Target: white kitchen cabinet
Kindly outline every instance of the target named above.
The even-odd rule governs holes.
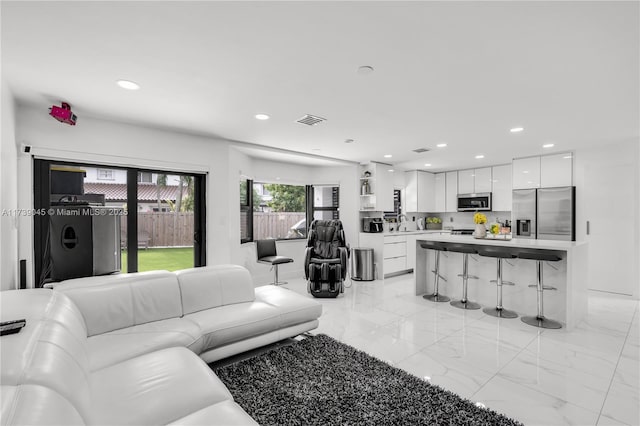
[[[467,194],[476,193],[491,192],[492,188],[491,177],[492,172],[490,167],[485,168],[462,170],[458,171],[458,194]]]
[[[564,152],[564,153],[542,156],[540,160],[540,185],[544,188],[570,186],[573,184],[573,170],[572,166],[573,160],[573,154]]]
[[[414,170],[416,171],[411,171],[405,172],[405,198],[406,202],[405,207],[405,212],[431,212],[435,211],[435,179],[432,173]]]
[[[392,258],[384,259],[383,263],[383,267],[385,272],[385,276],[406,270],[406,257],[398,257],[396,258]]]
[[[519,158],[513,160],[512,165],[512,181],[513,189],[540,188],[540,156],[535,157]]]
[[[405,174],[405,212],[418,212],[418,171],[406,171]]]
[[[446,173],[437,173],[434,175],[435,189],[435,203],[433,212],[446,212]]]
[[[384,235],[383,272],[384,276],[398,272],[403,271],[407,269],[406,258],[406,253],[407,235]]]
[[[487,167],[485,168],[479,168],[474,170],[474,193],[483,193],[492,192],[492,167]]]
[[[450,172],[446,172],[446,205],[445,212],[457,212],[457,205],[458,185],[458,171],[452,171]]]
[[[419,189],[418,202],[418,207],[422,209],[418,211],[430,212],[434,212],[436,210],[435,199],[435,177],[433,173],[424,172],[420,172],[419,178],[419,182],[421,182],[424,189]]]
[[[474,169],[470,169],[466,170],[458,170],[458,194],[467,194],[474,193],[475,186],[474,179]]]
[[[377,184],[376,205],[378,211],[394,211],[394,174],[389,169],[387,165],[376,165],[377,181],[376,179]]]
[[[370,163],[365,165],[360,166],[359,186],[360,190],[360,211],[394,211],[394,174],[388,170],[388,166],[376,163]],[[368,185],[368,192],[362,189]],[[369,172],[370,176],[365,176],[365,172]]]
[[[511,165],[507,164],[508,165],[494,166],[492,172],[493,181],[492,196],[492,211],[512,211],[512,174]]]

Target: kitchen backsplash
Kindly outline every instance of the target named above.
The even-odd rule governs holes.
[[[474,212],[453,212],[449,213],[407,213],[407,222],[411,223],[418,220],[418,218],[437,217],[442,219],[443,228],[466,229],[474,228],[475,225],[473,220]],[[491,211],[489,212],[483,212],[487,217],[488,224],[499,222],[504,223],[505,220],[511,220],[511,211]]]

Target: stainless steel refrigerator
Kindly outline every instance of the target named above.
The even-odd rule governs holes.
[[[566,187],[514,190],[513,195],[512,222],[514,228],[515,238],[575,241],[575,187]]]

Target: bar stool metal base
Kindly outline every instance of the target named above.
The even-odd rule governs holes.
[[[518,314],[516,312],[505,309],[491,308],[485,308],[484,307],[483,312],[488,315],[500,318],[512,319],[518,317]]]
[[[451,299],[449,297],[442,295],[436,294],[433,294],[429,295],[423,295],[423,299],[431,301],[434,302],[449,302]]]
[[[529,325],[547,329],[558,329],[562,328],[562,324],[558,322],[544,317],[530,316],[525,316],[520,319],[525,323]]]
[[[453,301],[449,304],[457,308],[469,310],[477,310],[481,308],[481,305],[477,303],[469,301],[464,302],[460,300],[456,301]]]
[[[276,264],[277,265],[273,265],[274,273],[274,281],[267,284],[269,285],[273,285],[277,286],[287,284],[289,283],[285,281],[279,281],[278,274],[278,265]]]

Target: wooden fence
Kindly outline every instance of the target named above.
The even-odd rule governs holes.
[[[142,212],[138,214],[138,244],[139,248],[169,246],[193,246],[194,226],[194,216],[193,212],[181,212],[177,215],[171,212]],[[121,233],[123,241],[126,241],[127,229],[126,216],[123,216],[121,223]]]
[[[188,246],[193,246],[194,224],[194,212],[182,212],[177,215],[171,212],[140,212],[138,216],[138,248],[155,247]],[[272,238],[285,238],[290,237],[290,228],[306,217],[304,213],[253,212],[254,231],[253,240]],[[126,243],[127,229],[126,216],[122,216],[121,225],[123,248]]]
[[[262,212],[253,212],[253,228],[254,232],[253,239],[256,240],[271,238],[287,238],[289,235],[290,228],[298,222],[306,217],[304,212],[284,212],[280,213],[276,212],[270,212],[266,213]]]

